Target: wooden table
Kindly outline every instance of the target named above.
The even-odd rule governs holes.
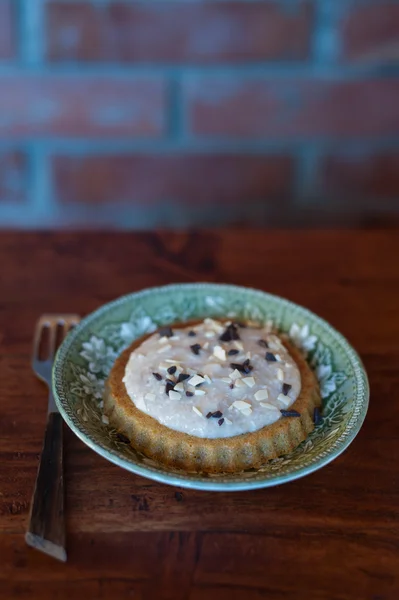
[[[187,234],[119,233],[0,234],[0,598],[75,599],[107,598],[217,600],[303,599],[310,600],[397,600],[399,593],[399,231],[281,232],[229,230]],[[46,411],[46,390],[30,371],[31,336],[36,318],[43,312],[77,312],[83,315],[123,293],[170,282],[201,280],[227,282],[257,287],[306,305],[336,326],[358,348],[369,374],[372,393],[370,411],[360,434],[344,454],[327,467],[303,479],[276,488],[240,493],[225,494],[180,490],[146,480],[117,468],[90,450],[68,430],[65,443],[68,564],[62,564],[25,546],[23,538],[41,445]]]

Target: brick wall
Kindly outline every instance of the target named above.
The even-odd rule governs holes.
[[[393,0],[55,0],[0,0],[0,227],[116,227],[124,228],[224,224],[316,225],[378,222],[388,223],[399,216],[399,1]]]

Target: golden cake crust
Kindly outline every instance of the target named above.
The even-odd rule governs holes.
[[[108,416],[110,423],[131,440],[131,444],[136,450],[168,467],[183,469],[190,472],[206,472],[210,473],[237,472],[250,468],[257,468],[269,460],[288,453],[300,444],[314,428],[313,418],[314,408],[321,405],[319,387],[314,374],[298,349],[285,340],[281,340],[297,364],[301,377],[301,390],[299,396],[289,409],[300,413],[300,417],[285,417],[256,431],[225,438],[212,439],[195,437],[188,434],[170,429],[137,408],[127,393],[123,380],[125,369],[131,353],[149,336],[145,336],[135,341],[117,358],[106,383],[104,398],[104,414]],[[184,327],[187,323],[171,326],[175,328]]]

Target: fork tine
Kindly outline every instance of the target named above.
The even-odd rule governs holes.
[[[40,355],[40,346],[45,326],[50,328],[50,324],[48,320],[45,316],[41,316],[38,320],[36,324],[35,329],[33,347],[33,359],[37,360],[41,360]]]

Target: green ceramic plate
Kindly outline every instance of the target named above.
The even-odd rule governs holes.
[[[326,322],[309,311],[284,299],[256,290],[228,285],[199,283],[167,286],[149,289],[123,297],[102,307],[87,317],[72,332],[58,351],[53,372],[53,389],[60,412],[71,429],[90,447],[108,460],[137,474],[165,483],[183,487],[219,491],[247,490],[277,485],[306,475],[329,463],[346,449],[359,431],[367,412],[369,393],[368,379],[360,359],[347,340]],[[249,470],[239,474],[206,475],[168,469],[138,453],[118,439],[116,430],[102,422],[101,403],[104,382],[117,355],[135,339],[163,325],[209,316],[232,317],[263,322],[272,321],[280,331],[288,333],[293,343],[302,349],[319,380],[323,402],[323,421],[296,450],[290,454],[270,461],[260,468]]]

